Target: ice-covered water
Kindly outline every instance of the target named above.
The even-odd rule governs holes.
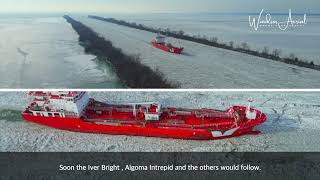
[[[98,61],[95,56],[85,54],[83,49],[78,42],[78,35],[66,21],[60,16],[34,15],[24,16],[0,15],[0,58],[1,62],[0,71],[0,88],[106,88],[121,87],[115,74],[108,64]]]
[[[294,66],[241,53],[213,47],[208,46],[184,40],[179,40],[185,49],[183,55],[177,55],[164,52],[153,47],[150,42],[157,34],[97,20],[86,17],[76,16],[72,17],[91,28],[100,35],[111,41],[115,47],[121,48],[127,54],[139,54],[142,63],[154,69],[159,69],[171,82],[179,82],[182,88],[316,88],[320,87],[320,71]],[[168,42],[175,42],[178,40],[173,38],[168,38]]]
[[[286,152],[313,151],[320,152],[320,122],[319,124],[320,102],[319,93],[304,93],[254,92],[147,92],[90,92],[91,96],[98,100],[108,102],[117,103],[140,102],[160,102],[168,106],[195,108],[212,108],[225,109],[231,105],[248,105],[248,99],[253,99],[254,101],[252,105],[256,108],[261,110],[267,114],[268,118],[267,122],[263,125],[257,128],[263,133],[256,136],[248,135],[235,138],[213,141],[192,141],[126,136],[120,136],[78,133],[58,130],[23,121],[20,115],[20,111],[24,108],[28,101],[25,92],[0,92],[0,151],[26,151],[30,152],[37,151],[103,151],[101,152],[112,151],[124,152],[133,151],[141,151],[162,152],[171,151],[175,152],[180,151],[224,151],[228,152],[233,151],[282,151]]]
[[[209,37],[217,37],[219,42],[229,43],[230,41],[234,41],[235,45],[239,45],[244,42],[248,43],[251,49],[257,49],[261,51],[265,46],[269,47],[270,51],[277,48],[282,50],[282,56],[288,56],[292,53],[301,58],[320,64],[320,53],[319,49],[320,45],[320,15],[307,15],[307,23],[305,26],[301,27],[288,28],[286,31],[282,31],[276,28],[261,28],[256,31],[249,26],[249,14],[227,14],[205,13],[182,14],[176,13],[156,13],[154,14],[102,14],[102,16],[108,17],[112,17],[132,22],[140,23],[145,25],[164,29],[168,28],[172,30],[182,30],[188,34],[205,36]],[[273,16],[274,20],[283,21],[287,20],[288,15],[281,15],[277,14]],[[304,19],[299,15],[294,15],[292,19]],[[253,17],[257,17],[257,15],[250,15]]]

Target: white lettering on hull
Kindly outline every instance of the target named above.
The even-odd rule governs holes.
[[[234,134],[234,132],[235,132],[241,127],[236,127],[238,128],[234,128],[224,132],[218,131],[212,131],[213,138],[214,137],[223,137],[230,136]]]

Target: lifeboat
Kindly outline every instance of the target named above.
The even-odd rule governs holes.
[[[168,52],[176,54],[181,54],[183,52],[184,48],[182,47],[176,47],[169,43],[166,43],[165,38],[165,37],[158,34],[159,35],[155,38],[157,39],[152,40],[151,43],[153,46],[166,52]]]
[[[142,103],[113,104],[101,102],[89,97],[86,92],[48,92],[38,93],[30,93],[35,96],[26,109],[22,113],[23,118],[27,121],[58,129],[77,132],[117,135],[138,136],[181,139],[192,140],[211,140],[234,137],[244,135],[261,133],[254,128],[264,123],[267,119],[266,114],[251,107],[250,102],[247,107],[241,106],[232,106],[226,110],[181,108],[161,106],[161,104],[152,102]]]

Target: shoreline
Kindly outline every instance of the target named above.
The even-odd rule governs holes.
[[[230,51],[201,44],[189,41],[182,40],[178,42],[184,45],[185,51],[182,55],[177,55],[164,52],[155,48],[151,45],[151,41],[156,34],[111,23],[99,21],[83,16],[74,16],[73,18],[89,27],[98,34],[112,42],[115,47],[121,48],[124,53],[129,54],[140,54],[141,63],[154,69],[156,66],[170,80],[180,82],[181,88],[190,89],[194,88],[201,89],[251,88],[306,88],[316,88],[319,83],[319,71],[298,67],[275,61],[265,59],[233,51]],[[166,42],[175,42],[178,40],[168,37]]]
[[[269,52],[269,48],[265,47],[260,53],[258,50],[251,50],[247,43],[243,43],[239,46],[235,47],[234,42],[230,41],[228,44],[219,42],[217,38],[208,39],[205,37],[192,36],[185,34],[183,30],[178,31],[164,30],[162,28],[146,26],[142,24],[138,24],[134,22],[129,22],[112,18],[106,18],[98,16],[88,15],[88,18],[107,22],[140,30],[155,33],[159,33],[166,36],[178,39],[197,43],[209,46],[237,52],[254,56],[269,60],[271,60],[288,64],[320,71],[320,65],[314,64],[314,61],[307,61],[300,59],[294,55],[287,57],[280,57],[281,52],[279,49],[275,49],[271,52]]]
[[[81,23],[66,15],[67,16],[63,16],[72,26],[74,30],[78,33],[79,37],[79,44],[85,48],[85,52],[89,54],[93,54],[99,58],[97,59],[103,59],[111,64],[121,82],[130,88],[170,88],[178,88],[180,84],[173,82],[169,82],[159,70],[153,70],[149,67],[144,65],[140,62],[140,57],[136,55],[130,55],[124,54],[120,48],[117,48],[112,45],[111,41],[107,40],[100,36],[88,27]]]

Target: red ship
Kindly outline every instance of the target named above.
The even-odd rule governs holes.
[[[29,106],[22,112],[23,118],[28,121],[47,126],[59,129],[87,133],[92,133],[154,137],[183,139],[196,140],[211,140],[238,136],[248,134],[257,134],[261,132],[254,130],[256,126],[263,124],[268,117],[260,111],[250,107],[250,102],[248,107],[236,106],[231,107],[224,111],[212,109],[192,109],[168,107],[164,107],[156,103],[140,103],[118,104],[110,104],[97,101],[89,97],[88,92],[29,92],[33,99]]]
[[[176,54],[181,54],[184,49],[183,47],[176,47],[169,43],[166,43],[165,41],[165,37],[160,35],[158,35],[155,40],[152,40],[151,43],[153,46],[164,51]]]

